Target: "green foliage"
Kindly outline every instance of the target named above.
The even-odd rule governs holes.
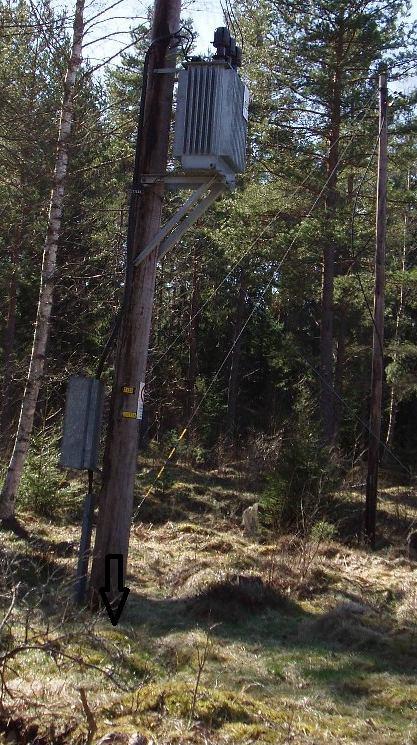
[[[323,249],[331,239],[336,256],[332,309],[334,382],[346,405],[337,407],[336,442],[343,453],[361,452],[365,443],[368,399],[371,349],[377,117],[377,86],[374,74],[382,57],[390,54],[390,76],[401,82],[415,33],[405,19],[406,3],[400,0],[366,3],[314,0],[310,4],[278,3],[273,0],[240,0],[233,8],[244,38],[243,75],[251,91],[247,170],[233,193],[225,194],[186,234],[178,247],[158,265],[147,388],[149,438],[161,443],[165,456],[176,446],[176,457],[206,466],[226,459],[238,449],[251,455],[251,438],[259,444],[257,476],[271,473],[265,495],[271,518],[284,525],[301,525],[327,496],[334,479],[332,460],[319,442],[320,406],[299,410],[299,380],[309,387],[312,400],[319,402],[322,315]],[[150,18],[147,12],[132,35],[132,46],[100,76],[90,75],[87,61],[77,83],[69,153],[69,164],[48,355],[47,376],[36,416],[62,408],[63,374],[93,371],[121,301],[124,280],[128,199]],[[5,28],[0,43],[0,88],[6,114],[0,122],[0,139],[4,146],[0,169],[0,249],[5,258],[0,268],[1,337],[0,362],[1,445],[6,449],[17,418],[36,310],[39,276],[69,36],[65,15],[42,0],[37,9],[45,22],[40,36],[33,6],[25,0],[0,2]],[[393,447],[415,452],[416,337],[415,174],[415,93],[397,95],[390,85],[390,153],[386,315],[386,381],[383,408],[387,413],[392,389],[398,410]],[[31,467],[26,471],[22,501],[53,515],[62,476],[51,466],[39,473],[35,440],[31,453]],[[330,134],[338,134],[338,162],[335,210],[325,210]],[[183,193],[164,195],[164,222],[183,201]],[[268,445],[279,431],[285,433],[282,452]],[[170,486],[164,475],[158,488],[165,493]],[[193,417],[185,439],[177,438]],[[336,78],[340,84],[339,111],[337,104]],[[111,376],[112,355],[104,374]],[[262,463],[264,456],[279,463]]]
[[[416,371],[417,361],[417,345],[404,342],[393,346],[392,353],[392,361],[386,366],[386,374],[387,380],[391,385],[395,385],[397,398],[400,401],[410,399],[417,391]]]
[[[331,523],[324,520],[320,520],[313,524],[310,533],[310,537],[313,542],[318,544],[322,542],[330,541],[334,539],[336,534],[336,527]]]
[[[55,431],[43,429],[33,435],[21,482],[19,493],[19,506],[32,512],[37,515],[59,521],[66,518],[72,517],[80,511],[81,501],[81,495],[80,484],[68,479],[66,473],[58,468],[59,451],[57,446],[58,436]]]
[[[316,433],[308,431],[306,427],[300,427],[292,432],[288,431],[282,442],[279,460],[274,473],[270,474],[261,501],[262,511],[266,517],[266,522],[276,528],[284,530],[291,529],[298,530],[305,534],[312,530],[316,534],[322,527],[325,534],[329,532],[328,524],[319,519],[325,512],[339,479],[339,469],[330,451],[323,447]]]
[[[168,458],[173,449],[175,450],[176,457],[180,457],[184,455],[187,449],[187,445],[185,437],[181,437],[181,433],[174,429],[172,429],[165,433],[162,442],[162,449]]]

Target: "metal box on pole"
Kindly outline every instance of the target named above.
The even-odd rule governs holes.
[[[248,90],[236,70],[226,60],[214,59],[208,62],[199,60],[188,62],[186,69],[179,72],[175,131],[174,154],[180,158],[185,173],[195,172],[220,175],[232,183],[236,174],[245,171],[249,95]]]
[[[62,441],[61,446],[60,465],[67,468],[85,470],[97,470],[98,456],[103,405],[104,389],[103,383],[96,379],[80,376],[72,376],[68,382]]]

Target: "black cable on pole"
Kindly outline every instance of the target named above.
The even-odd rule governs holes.
[[[378,135],[368,162],[357,189],[351,215],[351,259],[357,259],[354,251],[354,231],[357,205],[363,184],[369,171],[378,146],[381,135],[382,129],[384,125],[384,121],[383,121],[379,130]],[[354,275],[358,282],[370,317],[377,336],[382,358],[384,355],[382,341],[377,327],[375,323],[375,319],[366,294],[360,275],[355,273]]]
[[[180,30],[178,32],[154,39],[146,51],[143,69],[143,75],[136,140],[134,166],[131,190],[130,195],[128,225],[126,241],[126,260],[124,293],[121,307],[116,317],[110,334],[105,345],[96,368],[95,378],[100,379],[103,372],[104,366],[118,334],[123,316],[126,310],[130,296],[133,273],[133,246],[137,209],[140,199],[142,186],[140,182],[140,159],[139,155],[144,121],[146,99],[148,80],[148,71],[150,55],[155,45],[176,37],[180,40]]]
[[[150,54],[155,45],[163,41],[169,42],[171,38],[177,37],[180,44],[180,31],[154,39],[145,54],[143,72],[143,81],[140,101],[133,176],[130,196],[128,226],[126,241],[126,261],[124,293],[120,309],[114,322],[112,330],[102,352],[96,368],[95,379],[100,380],[106,361],[119,331],[123,316],[127,309],[132,287],[134,238],[137,215],[137,210],[142,190],[142,186],[140,182],[140,150],[144,121]],[[77,569],[76,600],[78,604],[83,604],[85,596],[93,515],[94,509],[93,480],[94,474],[93,469],[88,469],[88,492],[84,507],[83,521],[79,560]]]
[[[231,0],[225,0],[226,6],[228,10],[229,18],[233,20],[236,24],[239,33],[241,44],[241,48],[243,53],[244,47],[244,39],[242,29],[240,25],[237,17],[234,12]]]

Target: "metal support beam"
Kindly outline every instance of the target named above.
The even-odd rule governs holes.
[[[149,242],[145,248],[133,261],[133,265],[136,266],[144,260],[152,251],[156,246],[160,244],[165,237],[171,232],[180,221],[198,201],[202,198],[209,188],[213,185],[216,180],[214,178],[202,184],[199,188],[195,190],[187,200],[164,226],[160,230],[153,239]]]
[[[155,248],[159,245],[159,249],[158,258],[162,258],[167,252],[171,248],[180,240],[189,227],[195,223],[206,211],[219,195],[226,188],[226,184],[215,177],[207,180],[207,176],[203,182],[196,182],[201,184],[191,195],[186,201],[159,231],[139,254],[134,258],[133,265],[136,266],[146,259]],[[153,182],[147,180],[147,183],[154,183],[158,180],[164,180],[170,177],[159,177],[155,176]],[[176,179],[181,178],[177,176]]]
[[[182,174],[173,173],[164,175],[158,174],[153,174],[143,175],[141,178],[141,184],[148,185],[163,182],[168,188],[173,190],[178,189],[186,189],[195,188],[201,184],[205,184],[212,180],[206,173],[193,175],[189,174]],[[234,184],[226,180],[222,180],[228,188],[233,188]],[[219,182],[219,177],[217,173],[213,178],[217,182]]]
[[[158,258],[162,259],[165,255],[173,246],[179,242],[186,231],[202,216],[225,188],[224,183],[214,185],[211,191],[178,226],[176,229],[161,242],[159,247]]]

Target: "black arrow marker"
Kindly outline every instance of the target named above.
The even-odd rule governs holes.
[[[113,626],[117,625],[129,594],[130,588],[124,587],[123,576],[123,554],[107,554],[105,557],[105,586],[98,590],[103,601],[110,620]],[[106,594],[111,592],[111,580],[110,563],[112,559],[116,560],[118,565],[118,591],[123,593],[116,608],[113,608]]]

